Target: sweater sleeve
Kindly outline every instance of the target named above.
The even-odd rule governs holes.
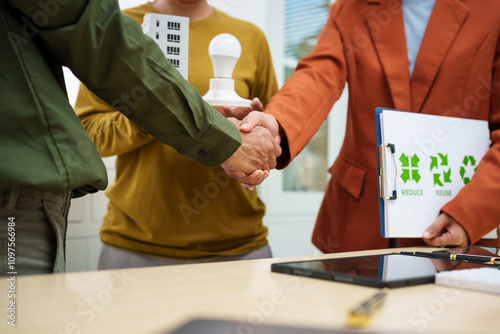
[[[92,141],[102,157],[124,154],[140,147],[148,143],[154,139],[152,136],[125,117],[123,114],[115,110],[105,102],[93,94],[81,83],[75,106],[75,111]]]
[[[51,8],[51,15],[45,15],[43,23],[39,18],[39,13],[45,10],[46,3],[34,0],[9,0],[9,5],[33,22],[48,54],[61,64],[70,68],[88,89],[126,116],[140,128],[164,143],[171,146],[184,156],[206,166],[216,166],[228,159],[241,144],[241,138],[237,128],[202,100],[199,94],[178,72],[167,60],[157,45],[148,37],[143,34],[139,26],[132,19],[120,13],[116,0],[82,0],[53,2],[59,8]]]
[[[271,55],[267,41],[262,31],[258,30],[258,35],[256,39],[258,42],[258,47],[254,48],[256,55],[255,54],[257,65],[257,74],[250,93],[251,98],[255,97],[259,97],[264,106],[268,104],[273,95],[277,93],[278,89],[278,86]]]

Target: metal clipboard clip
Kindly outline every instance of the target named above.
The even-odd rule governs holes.
[[[386,143],[388,144],[383,144],[378,147],[379,157],[379,178],[380,192],[379,197],[385,200],[397,200],[397,190],[396,186],[397,174],[397,168],[395,154],[395,144]],[[394,184],[393,189],[386,189],[387,185],[386,186],[385,178],[387,174],[386,162],[387,148],[390,148],[393,159],[394,165],[394,173],[395,171]]]

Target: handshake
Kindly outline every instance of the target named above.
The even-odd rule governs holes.
[[[226,106],[220,112],[239,129],[242,140],[242,144],[234,154],[221,165],[227,174],[241,182],[246,189],[253,190],[255,185],[261,184],[269,174],[270,170],[276,167],[278,157],[281,153],[279,129],[279,126],[275,118],[271,115],[262,113],[263,107],[259,99],[256,98],[252,100],[252,107],[238,110]]]

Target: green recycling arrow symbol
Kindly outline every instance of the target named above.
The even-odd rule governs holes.
[[[399,159],[401,162],[403,167],[409,167],[409,157],[407,156],[403,153],[402,153]]]
[[[420,177],[418,169],[415,169],[411,170],[412,179],[416,181],[417,184],[420,181],[421,177]]]
[[[442,162],[441,163],[442,166],[448,166],[448,156],[446,155],[444,155],[440,153],[438,153],[439,157],[440,157]]]
[[[441,182],[440,178],[441,174],[433,174],[434,185],[444,186],[445,185]]]
[[[409,169],[403,169],[402,172],[401,177],[405,184],[409,179],[410,181],[410,173]]]
[[[453,182],[451,180],[451,168],[449,168],[447,172],[445,170],[443,173],[444,178],[444,182],[449,183]]]
[[[402,169],[401,178],[404,182],[405,183],[409,181],[410,179],[416,181],[414,182],[419,183],[421,176],[419,175],[418,164],[420,161],[419,157],[415,154],[414,155],[410,157],[402,153],[399,159],[401,162],[403,168]]]
[[[430,159],[431,157],[430,171],[432,171],[435,167],[437,170],[438,166],[438,158],[436,157],[431,156]]]
[[[465,177],[466,171],[466,167],[470,167],[469,166],[473,167],[476,165],[476,161],[474,157],[472,156],[465,156],[463,160],[463,165],[465,166],[461,166],[460,171],[460,175],[465,185],[467,185],[470,181],[470,177],[466,176]],[[474,169],[474,173],[476,171],[477,167],[475,167]],[[470,162],[470,166],[469,164]]]
[[[448,166],[448,156],[447,154],[437,153],[439,157],[430,156],[431,160],[430,169],[432,171],[436,168],[437,172],[433,174],[434,187],[436,185],[443,187],[445,182],[446,183],[451,183],[451,168],[442,172],[439,170],[439,166]],[[441,175],[443,175],[443,183],[441,180]],[[440,159],[441,163],[439,165],[439,161]]]

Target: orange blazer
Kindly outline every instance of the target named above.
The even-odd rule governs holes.
[[[280,157],[278,168],[283,168],[302,150],[325,119],[347,83],[349,95],[346,136],[339,156],[329,171],[331,175],[317,219],[312,241],[322,252],[333,252],[384,248],[388,246],[388,240],[381,237],[379,220],[375,130],[375,107],[383,107],[421,113],[488,120],[491,132],[491,148],[480,163],[472,180],[442,210],[459,222],[467,230],[471,243],[477,243],[481,237],[500,225],[500,0],[437,0],[431,15],[416,60],[412,80],[410,78],[402,12],[400,0],[337,0],[330,8],[329,18],[311,55],[300,61],[295,72],[276,96],[272,98],[265,111],[276,117],[286,135],[287,142],[283,144],[289,152]],[[400,239],[400,246],[423,244],[422,239]],[[500,245],[497,238],[488,244]]]

